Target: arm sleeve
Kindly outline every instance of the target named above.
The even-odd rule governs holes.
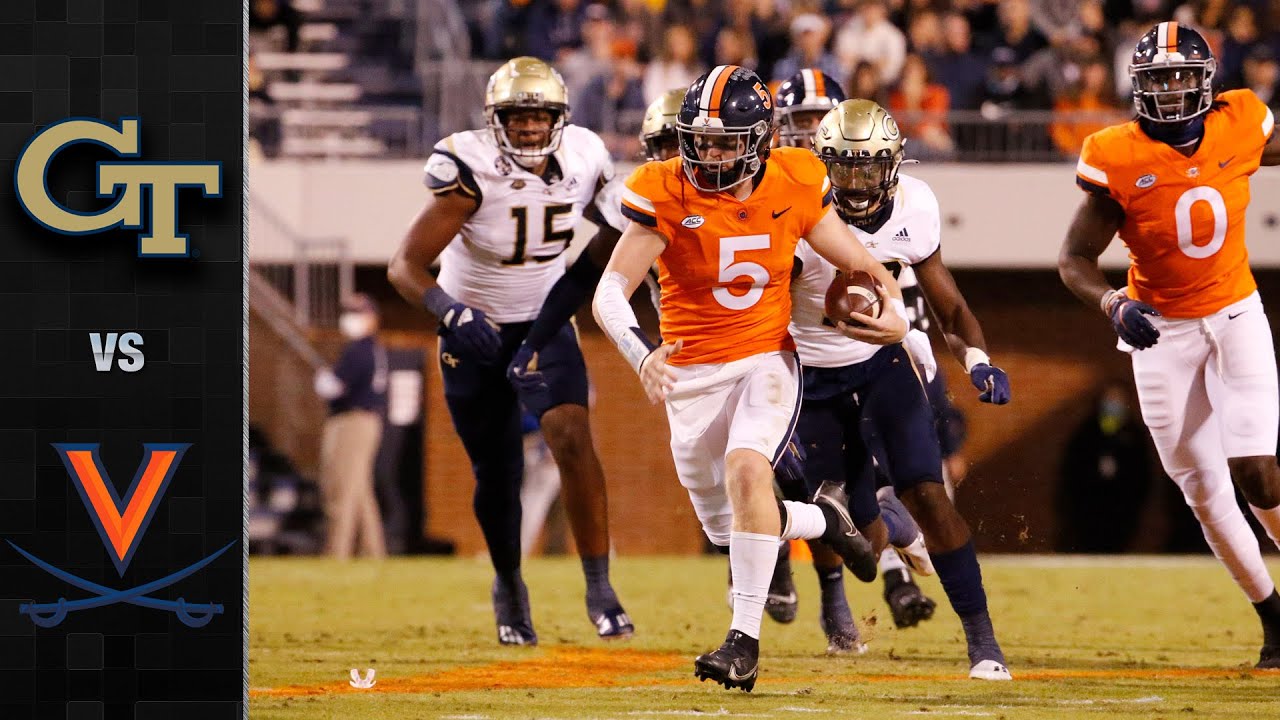
[[[631,367],[638,373],[641,363],[656,346],[647,337],[639,327],[637,319],[625,294],[627,280],[622,274],[615,272],[608,272],[601,280],[596,290],[594,301],[595,310],[606,333],[618,348]]]

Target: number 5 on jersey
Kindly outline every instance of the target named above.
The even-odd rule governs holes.
[[[769,280],[769,273],[762,265],[748,261],[736,261],[736,253],[754,250],[768,250],[771,240],[768,234],[750,235],[720,238],[718,283],[731,283],[743,277],[748,277],[753,281],[750,289],[742,295],[736,295],[727,287],[722,286],[713,288],[712,293],[715,300],[724,307],[733,310],[745,310],[755,305],[760,299]]]

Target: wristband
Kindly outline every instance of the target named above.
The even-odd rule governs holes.
[[[1124,294],[1122,290],[1111,289],[1104,293],[1100,301],[1100,306],[1104,314],[1109,315],[1110,313],[1110,306],[1117,296],[1123,296]]]
[[[979,348],[975,347],[970,347],[966,349],[964,357],[964,364],[967,372],[971,372],[975,366],[982,364],[990,364],[990,359],[986,352]]]
[[[443,319],[450,306],[454,305],[458,302],[439,286],[433,286],[425,291],[422,301],[424,307],[438,318]]]

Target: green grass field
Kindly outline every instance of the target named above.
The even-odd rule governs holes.
[[[498,647],[489,604],[490,569],[486,561],[467,559],[412,559],[344,564],[321,560],[254,559],[251,565],[251,714],[254,720],[382,720],[418,718],[658,718],[667,716],[896,718],[1280,718],[1280,672],[1251,672],[1261,640],[1256,614],[1212,558],[985,557],[984,569],[993,617],[1016,682],[995,684],[969,681],[961,629],[934,577],[921,583],[940,604],[935,618],[915,629],[896,631],[879,596],[879,586],[848,581],[850,600],[870,648],[865,655],[828,658],[817,622],[817,581],[807,562],[795,564],[801,615],[786,627],[765,620],[760,681],[750,695],[694,680],[692,657],[718,645],[728,627],[724,558],[621,558],[614,561],[614,582],[638,629],[634,640],[608,644],[598,641],[584,611],[580,569],[574,559],[531,560],[525,570],[541,645],[535,649]],[[350,668],[377,668],[377,687],[358,691],[347,685]]]

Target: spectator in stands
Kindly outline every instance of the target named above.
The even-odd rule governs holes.
[[[1050,99],[1038,97],[1025,86],[1022,79],[1022,69],[1015,49],[1003,46],[995,48],[992,52],[985,85],[984,96],[980,109],[983,118],[992,121],[1004,119],[1012,112],[1021,110],[1038,109],[1046,109],[1050,107]]]
[[[864,61],[859,63],[854,69],[852,77],[848,84],[847,94],[850,99],[869,99],[881,104],[887,106],[887,94],[884,87],[880,81],[880,74],[878,68],[869,62]]]
[[[583,46],[564,54],[555,66],[565,81],[571,104],[576,107],[578,99],[587,85],[593,78],[610,72],[613,59],[616,27],[606,5],[594,2],[585,8],[582,32]]]
[[[302,23],[302,15],[291,5],[290,0],[252,0],[249,15],[249,25],[251,30],[260,31],[269,31],[276,27],[283,27],[286,37],[286,49],[290,52],[297,51],[299,44],[299,34]]]
[[[525,53],[553,63],[557,60],[558,56],[582,45],[582,26],[585,20],[585,9],[580,0],[534,0],[529,11],[525,28]]]
[[[901,127],[903,134],[913,141],[909,147],[916,158],[941,158],[949,156],[954,150],[954,143],[947,130],[946,115],[949,109],[948,91],[945,87],[931,81],[928,68],[922,58],[913,54],[906,57],[898,87],[890,95],[888,108]]]
[[[989,51],[999,47],[1007,48],[1013,52],[1017,63],[1023,62],[1036,52],[1047,45],[1049,41],[1032,25],[1031,0],[1002,0],[998,7],[998,26],[995,31],[983,37],[980,47]]]
[[[315,377],[315,391],[329,403],[329,417],[325,423],[321,443],[321,485],[327,522],[327,551],[333,558],[346,559],[352,557],[358,536],[364,555],[377,558],[386,556],[385,538],[375,494],[374,465],[382,434],[389,374],[386,351],[376,338],[379,321],[377,308],[372,299],[361,293],[343,300],[340,328],[348,343],[334,367],[321,369]]]
[[[1054,106],[1056,115],[1050,133],[1056,147],[1067,158],[1077,158],[1086,136],[1124,120],[1111,101],[1109,69],[1101,58],[1095,58],[1083,64],[1080,78],[1067,93],[1057,99]]]
[[[1083,32],[1080,22],[1079,6],[1082,0],[1033,0],[1032,9],[1032,22],[1036,29],[1053,45],[1060,45],[1066,43]]]
[[[247,59],[248,67],[249,128],[250,139],[249,148],[251,157],[263,156],[275,157],[279,154],[282,137],[280,117],[275,108],[275,101],[267,90],[266,76],[258,65],[255,53],[250,52]]]
[[[931,62],[945,53],[945,44],[940,16],[932,10],[928,10],[916,13],[910,22],[908,36],[910,49],[912,53],[919,55],[927,62]]]
[[[792,45],[790,16],[779,7],[782,3],[777,3],[770,0],[757,0],[755,13],[753,17],[752,30],[758,64],[757,71],[762,78],[775,78],[774,67],[790,52]],[[834,61],[828,65],[835,66]]]
[[[531,0],[499,0],[490,23],[483,29],[484,43],[484,58],[502,60],[525,54],[525,33],[531,8]]]
[[[661,45],[663,22],[648,0],[619,0],[616,4],[616,13],[617,35],[632,42],[637,48],[639,62],[647,62],[651,60],[655,50]]]
[[[1080,35],[1058,45],[1052,45],[1036,53],[1023,66],[1023,79],[1030,89],[1055,99],[1064,95],[1080,80],[1084,64],[1100,55],[1100,43],[1093,35]],[[1127,68],[1131,51],[1122,59]],[[1127,88],[1124,95],[1130,94]]]
[[[812,13],[802,13],[794,17],[790,25],[792,45],[791,51],[774,65],[771,78],[781,83],[804,68],[816,68],[828,76],[836,79],[842,86],[846,77],[843,67],[832,54],[826,51],[826,45],[831,30],[829,22],[822,16]]]
[[[697,50],[696,37],[689,25],[677,24],[667,28],[664,38],[663,50],[660,57],[650,62],[644,73],[643,80],[643,98],[642,108],[670,89],[689,86],[703,71],[696,54]]]
[[[1218,57],[1219,69],[1215,80],[1223,89],[1228,89],[1244,87],[1243,67],[1245,58],[1257,47],[1266,47],[1262,41],[1255,11],[1251,6],[1241,4],[1235,7],[1231,12],[1227,23],[1225,36]]]
[[[1056,505],[1058,512],[1058,537],[1056,549],[1064,552],[1115,553],[1127,550],[1139,525],[1138,520],[1152,481],[1152,470],[1145,430],[1135,419],[1128,387],[1117,382],[1107,385],[1099,395],[1091,411],[1070,438],[1062,458]]]
[[[721,29],[717,35],[714,61],[716,65],[725,64],[734,64],[753,69],[757,67],[758,62],[754,40],[750,33],[733,27],[726,27]]]
[[[930,69],[933,77],[947,89],[951,108],[963,110],[977,109],[981,102],[986,76],[986,59],[973,52],[970,26],[964,15],[953,11],[943,18],[943,29],[946,53],[936,58]]]
[[[906,52],[906,38],[902,31],[889,21],[887,8],[882,0],[863,0],[859,3],[856,14],[838,31],[834,44],[834,52],[844,71],[839,77],[848,77],[856,63],[864,60],[873,63],[881,72],[881,82],[888,86],[896,82],[901,72]]]
[[[599,133],[613,151],[617,149],[617,136],[624,136],[628,148],[633,148],[639,128],[639,122],[647,105],[641,81],[641,71],[634,57],[635,52],[627,40],[615,42],[612,66],[608,72],[592,79],[584,89],[580,99],[574,102],[574,122]],[[634,117],[628,118],[628,111]]]
[[[1131,101],[1132,95],[1132,81],[1128,71],[1134,48],[1142,36],[1149,28],[1151,24],[1144,24],[1134,20],[1127,20],[1120,23],[1112,35],[1112,62],[1115,98],[1119,101]]]
[[[1244,86],[1250,89],[1274,111],[1280,111],[1280,65],[1273,50],[1265,46],[1257,46],[1244,61],[1243,68]]]

